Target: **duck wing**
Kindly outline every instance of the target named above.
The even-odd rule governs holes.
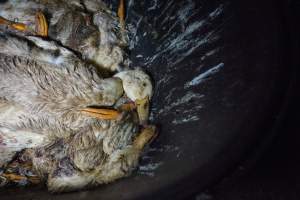
[[[0,99],[0,167],[6,164],[11,161],[15,154],[25,148],[31,148],[35,147],[42,146],[48,142],[47,138],[43,135],[27,130],[17,130],[9,128],[9,124],[14,124],[20,122],[20,117],[26,113],[21,108],[21,107],[8,101],[4,99]]]
[[[82,61],[71,51],[61,46],[54,41],[49,41],[42,38],[33,36],[29,36],[25,37],[16,35],[10,33],[6,33],[0,32],[0,53],[7,55],[14,56],[20,56],[30,58],[38,61],[47,63],[51,64],[55,67],[67,67],[77,65],[84,65]]]
[[[91,99],[96,96],[93,92],[97,87],[97,83],[102,82],[101,78],[94,67],[86,64],[79,59],[70,51],[62,47],[51,41],[47,41],[37,37],[30,37],[26,38],[8,33],[0,33],[0,61],[1,59],[0,69],[1,85],[0,98],[4,98],[9,101],[13,101],[21,105],[28,104],[34,105],[36,103],[48,103],[52,102],[59,106],[62,99],[79,99],[79,96],[86,96],[80,99]],[[36,101],[39,97],[39,102]]]
[[[95,67],[87,64],[78,59],[69,59],[73,62],[66,61],[64,54],[60,54],[62,48],[56,49],[56,47],[50,46],[48,42],[37,38],[31,38],[34,42],[22,37],[6,34],[0,34],[0,97],[23,107],[28,116],[31,114],[38,117],[35,119],[41,119],[41,115],[43,120],[54,119],[61,124],[65,124],[69,127],[75,126],[79,127],[87,121],[92,119],[82,115],[80,110],[89,106],[97,105],[98,106],[113,106],[123,93],[123,89],[121,80],[117,78],[113,78],[103,79]],[[53,55],[52,51],[59,51],[58,56],[62,55],[63,59],[56,58],[61,61],[53,63],[47,58]]]

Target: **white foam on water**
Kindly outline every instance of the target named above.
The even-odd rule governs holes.
[[[175,119],[171,122],[176,125],[181,124],[188,122],[197,121],[199,120],[199,117],[195,115],[188,115],[188,116],[181,119]]]
[[[176,12],[175,16],[165,16],[165,20],[174,18],[171,25],[166,32],[160,39],[161,45],[157,47],[154,55],[150,57],[146,60],[146,64],[149,65],[157,59],[163,56],[167,61],[168,71],[174,70],[174,66],[183,60],[201,46],[215,41],[220,37],[217,35],[218,31],[214,29],[206,33],[200,34],[195,34],[202,30],[206,26],[222,14],[224,7],[223,3],[220,5],[205,17],[199,21],[189,23],[189,20],[198,12],[193,1],[189,1],[188,3],[183,4],[181,8]],[[181,27],[182,32],[178,32],[178,27]],[[171,7],[167,9],[171,9],[172,5],[166,5]],[[164,24],[164,19],[160,24]]]
[[[130,32],[132,36],[130,37],[132,37],[130,41],[129,42],[129,48],[130,50],[134,49],[134,48],[139,41],[139,38],[137,34],[138,32],[139,27],[143,19],[142,15],[141,18],[137,21],[135,25],[130,25],[128,26],[129,32]]]
[[[147,151],[152,152],[174,152],[179,151],[179,147],[178,146],[170,145],[162,145],[164,146],[153,148],[149,148],[149,150]]]
[[[157,162],[159,163],[149,163],[145,165],[140,165],[139,168],[140,171],[153,171],[155,170],[163,164],[162,162]]]
[[[184,85],[184,88],[188,88],[192,86],[195,86],[203,82],[205,79],[213,74],[217,73],[224,65],[224,63],[219,63],[219,64],[213,67],[202,73],[201,73],[195,77],[190,81],[188,82]]]
[[[158,111],[158,114],[167,114],[172,110],[175,108],[185,104],[189,102],[190,100],[194,99],[198,100],[196,99],[200,99],[205,96],[204,95],[196,93],[189,91],[185,94],[185,95],[178,99],[174,102],[169,105],[167,105],[163,108]]]
[[[154,0],[153,2],[155,3],[150,7],[146,10],[148,11],[155,10],[157,8],[158,4],[158,0]]]
[[[205,55],[201,57],[201,59],[202,61],[206,59],[206,58],[211,56],[217,53],[220,49],[221,48],[218,48],[214,49],[210,51],[209,50],[206,54],[205,52]]]

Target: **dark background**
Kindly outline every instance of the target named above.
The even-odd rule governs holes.
[[[276,135],[268,146],[263,151],[255,152],[253,158],[240,165],[233,173],[214,186],[203,192],[192,197],[189,199],[204,200],[300,200],[300,116],[300,71],[299,67],[300,49],[300,1],[283,1],[278,3],[280,3],[282,11],[283,25],[282,27],[286,33],[285,38],[284,46],[287,50],[285,53],[286,64],[293,67],[294,72],[291,77],[290,87],[282,119],[276,126]]]

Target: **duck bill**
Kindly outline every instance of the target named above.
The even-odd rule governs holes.
[[[123,25],[124,27],[125,21],[125,4],[124,0],[120,0],[118,10],[118,16],[122,27]],[[124,28],[123,26],[122,28]]]
[[[80,112],[88,116],[103,120],[114,120],[118,119],[121,113],[118,111],[114,109],[107,109],[89,108],[84,108],[86,109],[81,109]]]
[[[139,118],[140,124],[147,124],[149,116],[149,106],[150,100],[149,102],[149,98],[148,96],[145,98],[140,100],[136,100],[135,102],[137,109],[138,116]]]
[[[36,34],[43,37],[47,37],[48,35],[48,26],[45,15],[41,12],[37,12],[35,16],[35,30]]]
[[[156,128],[155,126],[146,126],[136,138],[134,139],[133,144],[133,145],[136,149],[141,150],[146,146],[144,145],[151,143],[151,141],[153,141],[157,135]]]

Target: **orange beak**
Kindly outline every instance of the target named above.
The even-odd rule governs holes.
[[[125,4],[124,0],[120,0],[118,10],[118,15],[120,22],[121,26],[123,26],[124,26],[125,22]],[[121,27],[123,28],[125,27]]]
[[[49,36],[48,35],[48,26],[45,16],[42,12],[37,12],[35,18],[35,25],[36,23],[35,27],[36,31],[35,29],[37,35],[45,37]]]
[[[133,146],[137,149],[142,150],[145,146],[147,144],[151,142],[157,135],[156,131],[156,127],[154,126],[148,126],[144,128],[141,133],[137,136],[133,142]]]

